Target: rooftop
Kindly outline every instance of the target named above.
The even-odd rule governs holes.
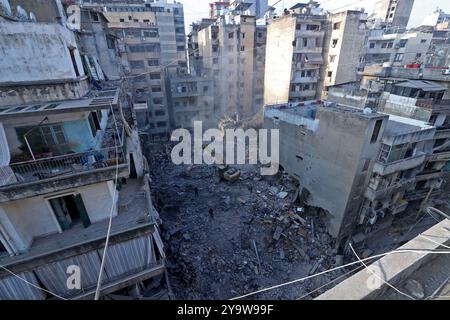
[[[395,86],[406,87],[417,89],[422,89],[420,90],[430,92],[437,91],[443,91],[447,90],[447,88],[440,85],[435,82],[424,80],[405,80],[407,81],[402,81],[394,84]]]

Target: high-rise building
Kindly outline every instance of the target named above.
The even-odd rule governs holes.
[[[401,28],[406,28],[408,24],[410,17],[414,4],[414,0],[377,0],[375,6],[374,13],[372,17],[376,19],[380,19],[384,22],[393,26]]]
[[[257,25],[255,16],[236,16],[232,14],[220,17],[215,22],[198,31],[198,48],[201,70],[200,74],[209,76],[214,79],[215,101],[215,109],[218,113],[229,116],[248,117],[253,115],[261,109],[263,105],[265,55],[267,25]]]
[[[363,62],[364,46],[367,30],[366,24],[367,16],[364,12],[349,10],[330,15],[324,51],[325,58],[325,65],[323,72],[324,85],[325,89],[330,86],[357,81],[358,74],[363,68]]]

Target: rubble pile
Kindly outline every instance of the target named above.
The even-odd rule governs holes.
[[[150,163],[154,201],[161,215],[164,241],[168,258],[167,264],[173,292],[178,299],[227,299],[256,290],[313,274],[334,267],[336,254],[332,238],[328,235],[315,209],[300,206],[298,202],[298,188],[296,182],[285,175],[274,177],[259,176],[259,167],[250,165],[233,166],[241,172],[239,180],[233,183],[221,180],[216,172],[215,167],[206,165],[176,166],[170,160],[169,147],[148,152],[147,157]],[[293,285],[253,296],[259,299],[296,299],[342,275],[347,270],[340,270]],[[320,291],[307,298],[316,296]]]

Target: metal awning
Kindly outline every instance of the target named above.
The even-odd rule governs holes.
[[[440,85],[430,81],[422,80],[406,80],[408,81],[404,81],[394,84],[396,86],[403,87],[407,87],[411,88],[418,89],[428,92],[439,91],[444,91],[447,89],[446,88]]]
[[[0,119],[12,118],[13,117],[31,115],[29,116],[76,112],[81,111],[86,111],[104,109],[109,109],[111,104],[114,108],[116,105],[117,107],[120,89],[118,88],[113,88],[91,92],[91,95],[85,98],[74,100],[70,100],[51,102],[38,103],[26,105],[4,107],[0,107]]]

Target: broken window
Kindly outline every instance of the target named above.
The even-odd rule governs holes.
[[[333,30],[339,30],[341,26],[341,22],[336,22],[338,23],[334,23],[333,28]]]

